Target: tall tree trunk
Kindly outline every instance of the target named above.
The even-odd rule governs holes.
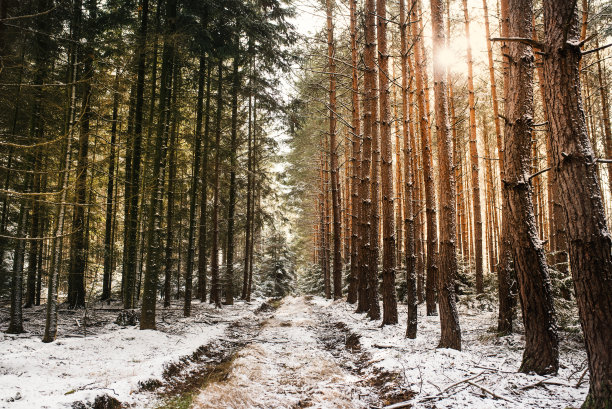
[[[108,300],[111,296],[113,255],[113,205],[115,185],[115,167],[117,126],[118,122],[119,92],[119,72],[118,69],[115,75],[113,101],[113,106],[111,130],[110,151],[109,157],[107,190],[106,203],[105,226],[104,247],[103,288],[101,300]]]
[[[436,210],[433,171],[433,165],[429,129],[428,112],[426,106],[424,73],[425,69],[421,46],[418,45],[414,47],[415,53],[415,71],[417,94],[417,103],[420,120],[420,126],[422,162],[422,166],[425,185],[425,199],[427,226],[427,260],[426,283],[426,301],[427,315],[437,315],[435,302],[436,286],[436,275],[438,270],[437,261],[438,248]],[[418,42],[423,42],[416,24],[412,24],[412,37]],[[413,7],[413,16],[412,20],[417,21],[417,7]]]
[[[249,272],[250,252],[251,248],[250,243],[252,239],[252,220],[253,216],[251,210],[251,206],[253,190],[253,147],[252,142],[253,138],[252,109],[252,96],[253,92],[252,83],[253,70],[254,66],[253,61],[249,61],[249,69],[250,77],[248,87],[248,121],[247,144],[247,188],[246,209],[245,232],[244,262],[243,271],[243,281],[241,299],[246,300],[248,291]]]
[[[137,64],[136,95],[134,105],[133,133],[131,143],[129,162],[126,158],[126,174],[128,162],[130,166],[126,181],[126,198],[128,206],[125,222],[125,239],[124,256],[125,282],[123,286],[123,304],[125,309],[131,309],[135,307],[136,293],[136,276],[138,239],[138,209],[140,193],[140,170],[142,151],[142,135],[144,96],[145,68],[146,56],[146,40],[148,21],[149,0],[141,0],[140,6],[141,20],[137,42]]]
[[[512,333],[514,312],[516,304],[516,285],[515,275],[512,270],[511,263],[510,235],[511,231],[509,208],[503,204],[501,208],[502,218],[502,226],[500,240],[500,254],[497,273],[499,306],[497,331],[501,334],[507,334]],[[501,132],[496,134],[497,138],[497,144],[502,193],[502,204],[507,187],[504,182],[505,178],[505,150]],[[509,72],[508,51],[507,42],[502,42],[503,68],[504,100],[508,101],[510,91],[509,84]],[[501,32],[503,37],[508,37],[509,26],[508,17],[509,12],[508,7],[508,0],[501,0]]]
[[[202,155],[201,180],[200,207],[198,241],[198,281],[197,294],[201,302],[206,301],[207,288],[207,247],[208,249],[207,224],[208,196],[208,168],[210,144],[209,138],[210,130],[210,111],[211,93],[212,67],[212,58],[208,65],[207,73],[206,88],[205,118],[204,133],[204,145]],[[191,308],[191,299],[185,298],[185,311]]]
[[[409,17],[406,13],[405,0],[399,0],[399,12],[401,47],[402,109],[402,134],[404,145],[404,172],[405,192],[404,196],[405,234],[406,280],[407,304],[407,321],[406,338],[416,339],[417,331],[417,287],[415,241],[414,190],[414,178],[413,147],[412,142],[414,134],[412,119],[408,112],[411,101],[409,86],[409,68],[408,31]]]
[[[259,191],[259,188],[256,177],[259,169],[258,144],[257,135],[257,99],[255,95],[253,99],[253,107],[252,130],[253,141],[252,166],[252,191],[253,189],[251,204],[251,223],[250,227],[251,233],[251,238],[249,246],[249,253],[248,280],[246,297],[246,301],[250,302],[251,298],[253,275],[254,253],[254,245],[256,232],[255,227],[256,211],[255,213],[256,196]]]
[[[163,204],[163,184],[170,122],[170,105],[173,92],[177,92],[176,85],[173,81],[173,75],[175,68],[174,35],[177,4],[176,0],[169,0],[166,6],[166,26],[164,36],[160,93],[157,129],[154,144],[152,179],[150,188],[149,213],[147,223],[147,245],[146,264],[144,278],[140,329],[156,329],[156,309],[157,287],[161,266],[161,215]]]
[[[229,305],[233,305],[234,299],[233,276],[234,276],[234,229],[235,204],[236,200],[236,182],[237,156],[238,109],[238,90],[240,85],[239,68],[239,51],[238,42],[236,42],[237,54],[233,60],[232,87],[232,109],[231,126],[230,149],[230,175],[227,224],[227,257],[225,281],[225,304]]]
[[[449,119],[445,69],[443,65],[434,63],[434,87],[436,122],[436,132],[438,143],[438,165],[440,180],[440,206],[442,210],[440,225],[440,268],[437,275],[438,281],[438,299],[440,311],[441,335],[439,347],[461,350],[461,334],[455,301],[454,282],[457,272],[456,245],[456,193],[454,175],[452,168],[453,161],[452,154],[452,138]],[[444,8],[442,0],[431,0],[432,29],[434,61],[440,61],[436,57],[445,45],[444,20]]]
[[[172,126],[167,154],[168,170],[167,201],[166,218],[166,232],[165,255],[164,271],[165,275],[164,286],[164,307],[169,307],[171,299],[171,282],[173,262],[173,251],[175,243],[173,231],[174,227],[175,188],[176,170],[176,145],[178,142],[178,121],[177,96],[179,87],[178,83],[179,77],[178,70],[175,66],[173,80],[175,91],[173,92],[171,105],[172,113]],[[181,241],[182,225],[179,219],[178,240],[178,253],[180,256],[181,248]],[[179,262],[177,271],[181,271]],[[180,279],[180,272],[177,277]]]
[[[61,192],[59,199],[57,215],[54,219],[54,237],[52,241],[51,260],[47,284],[48,291],[46,307],[45,322],[45,328],[42,342],[47,343],[54,341],[57,333],[58,315],[58,290],[63,244],[62,238],[64,229],[64,221],[66,214],[66,202],[69,179],[69,175],[71,164],[71,141],[73,137],[74,100],[76,92],[76,88],[77,70],[72,67],[69,71],[69,77],[72,81],[69,97],[69,108],[67,125],[67,140],[65,144],[65,148],[63,164],[58,181],[58,187]]]
[[[568,229],[568,243],[570,264],[575,287],[580,320],[584,335],[589,363],[590,389],[583,408],[609,408],[612,404],[612,352],[608,345],[612,335],[612,245],[605,217],[602,195],[598,181],[594,153],[586,131],[586,123],[582,105],[579,69],[581,54],[578,38],[578,17],[574,3],[570,1],[553,2],[546,0],[544,4],[545,56],[544,54],[545,92],[546,100],[550,102],[550,124],[553,165],[557,173],[556,181],[559,186],[559,197],[564,210],[565,221]]]
[[[471,171],[472,188],[473,188],[472,196],[474,223],[476,278],[476,293],[479,294],[483,293],[483,253],[482,222],[480,196],[480,177],[479,158],[476,123],[476,113],[473,74],[473,66],[472,51],[470,41],[470,24],[467,5],[467,0],[463,0],[463,6],[467,49],[468,79],[469,128],[470,141]]]
[[[203,54],[199,59],[198,80],[198,89],[196,107],[196,124],[194,140],[194,151],[192,171],[190,198],[189,217],[188,243],[185,279],[185,288],[184,317],[190,316],[191,312],[192,285],[193,275],[193,265],[195,249],[195,240],[196,210],[200,171],[200,160],[203,153],[201,149],[202,139],[203,108],[206,60]]]
[[[392,162],[393,158],[391,134],[390,90],[388,78],[390,74],[388,66],[389,58],[387,47],[387,37],[386,0],[377,0],[376,8],[377,18],[377,37],[379,61],[379,73],[378,77],[379,85],[380,125],[381,171],[383,234],[383,260],[382,284],[383,314],[382,325],[397,324],[398,320],[397,311],[397,300],[395,286],[396,249],[395,234],[395,224],[393,177]]]
[[[558,338],[551,286],[544,250],[539,239],[534,215],[530,172],[531,156],[531,142],[533,118],[533,85],[534,57],[531,46],[518,42],[510,42],[509,47],[509,91],[505,107],[506,127],[506,134],[504,158],[505,174],[504,204],[509,210],[509,225],[513,227],[510,235],[511,245],[519,287],[519,292],[525,328],[525,346],[520,371],[527,373],[532,371],[539,374],[556,373],[559,367],[558,354]],[[531,37],[532,29],[532,0],[509,0],[509,37]]]
[[[85,306],[86,233],[85,216],[85,209],[87,190],[88,155],[90,127],[90,121],[92,116],[91,107],[93,67],[93,38],[88,37],[83,51],[84,57],[83,89],[82,110],[80,117],[81,126],[79,137],[75,184],[75,204],[72,225],[73,233],[71,239],[69,272],[68,279],[68,297],[67,301],[70,308],[81,308]],[[80,25],[82,19],[81,0],[75,1],[75,11],[81,17],[77,17]],[[87,7],[95,14],[90,19],[95,18],[96,4],[95,0]]]
[[[359,279],[357,312],[368,312],[372,304],[368,289],[369,285],[369,273],[371,269],[372,259],[371,255],[373,243],[373,232],[377,227],[371,224],[372,211],[371,192],[372,144],[375,115],[375,97],[374,90],[376,78],[375,57],[375,46],[374,19],[375,7],[373,0],[367,0],[365,4],[365,39],[364,62],[365,66],[364,81],[363,118],[363,137],[361,163],[360,169],[361,177],[359,189],[359,196],[361,200],[360,222],[361,238],[359,260]]]
[[[361,130],[359,100],[359,85],[357,41],[357,0],[350,0],[350,30],[351,52],[352,75],[351,94],[352,98],[351,127],[349,132],[351,141],[351,188],[350,192],[351,198],[351,218],[350,267],[349,282],[347,302],[352,304],[358,301],[359,271],[359,248],[361,241],[360,229],[358,225],[360,208],[359,204],[359,184],[361,157]]]
[[[342,233],[341,206],[341,202],[339,186],[339,169],[338,160],[336,126],[337,122],[336,113],[336,81],[335,48],[333,33],[333,0],[326,0],[327,28],[327,39],[329,78],[329,122],[330,156],[331,194],[332,206],[333,230],[333,268],[332,272],[333,280],[333,295],[334,299],[338,299],[342,297],[342,272],[341,237]]]
[[[213,226],[211,265],[211,291],[210,300],[217,307],[221,306],[220,294],[221,290],[219,280],[219,223],[218,219],[219,213],[219,181],[221,125],[222,111],[223,107],[222,88],[223,74],[222,76],[223,63],[223,59],[219,57],[218,66],[218,78],[217,101],[215,127],[215,144],[214,142],[215,157],[213,183],[213,213],[212,218]]]
[[[366,53],[364,57],[366,66],[366,73],[370,76],[369,81],[365,88],[366,96],[370,102],[369,108],[371,117],[370,127],[371,143],[371,173],[369,181],[371,185],[369,198],[370,202],[369,222],[371,226],[370,237],[370,248],[367,279],[368,285],[369,308],[368,315],[372,320],[380,318],[380,308],[378,298],[378,271],[380,238],[380,194],[379,190],[380,160],[378,105],[378,94],[376,72],[376,22],[375,18],[376,14],[375,0],[367,0],[365,4],[366,19],[365,24]]]

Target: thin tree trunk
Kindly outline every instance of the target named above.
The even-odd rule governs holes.
[[[176,90],[173,92],[171,105],[172,113],[172,126],[167,154],[168,170],[167,200],[166,221],[166,233],[165,254],[164,271],[165,275],[164,286],[164,307],[169,307],[171,298],[171,282],[173,262],[173,250],[175,243],[173,231],[174,227],[175,188],[176,170],[176,145],[178,142],[178,115],[176,102],[179,87],[177,82],[178,78],[178,69],[174,68],[174,82]],[[180,244],[181,240],[182,226],[179,219],[178,240],[178,253],[180,256],[181,248]],[[181,272],[179,264],[177,271]],[[178,275],[180,282],[180,272]]]
[[[426,283],[426,297],[427,315],[437,315],[435,298],[436,292],[437,256],[438,248],[436,211],[431,144],[429,130],[428,112],[426,106],[424,72],[425,68],[421,46],[418,45],[414,47],[415,51],[415,71],[417,94],[417,103],[420,120],[421,147],[423,175],[425,184],[425,199],[427,226],[427,260]],[[417,24],[412,24],[412,36],[418,43],[422,41]],[[417,17],[416,7],[413,7],[413,20],[416,21]]]
[[[128,202],[128,211],[126,215],[125,232],[124,262],[125,270],[125,284],[123,288],[123,304],[125,309],[131,309],[135,307],[136,291],[136,267],[138,243],[138,210],[140,191],[140,170],[142,151],[142,135],[145,73],[146,51],[146,40],[148,21],[149,0],[141,0],[139,7],[141,15],[141,25],[139,29],[137,44],[137,69],[136,94],[134,112],[134,121],[132,140],[127,143],[132,143],[129,162],[126,159],[126,173],[128,173],[128,162],[130,167],[126,182],[126,198]]]
[[[406,281],[407,303],[407,321],[406,338],[416,339],[417,331],[417,287],[415,241],[415,222],[413,197],[414,193],[414,178],[413,147],[412,142],[414,134],[412,119],[408,112],[411,101],[409,86],[409,68],[408,33],[409,17],[406,13],[404,0],[399,0],[399,12],[401,47],[402,109],[402,135],[404,143],[404,171],[405,193],[404,197],[405,233]]]
[[[331,193],[332,207],[333,229],[333,268],[332,272],[333,280],[333,295],[334,299],[338,299],[342,297],[342,257],[341,253],[342,247],[342,241],[341,236],[342,232],[341,207],[341,202],[339,186],[339,173],[338,154],[337,149],[338,145],[336,132],[337,132],[336,126],[337,122],[336,115],[336,80],[335,49],[333,29],[333,0],[326,0],[327,28],[328,68],[330,73],[329,78],[329,122],[330,156]]]
[[[115,166],[117,126],[118,120],[119,94],[119,71],[117,70],[114,83],[113,106],[110,147],[106,204],[105,225],[104,252],[103,288],[101,300],[108,300],[111,296],[113,255],[113,204],[115,185]]]
[[[85,306],[85,296],[86,240],[85,209],[87,189],[88,151],[90,128],[90,122],[92,115],[91,106],[93,67],[93,51],[92,38],[88,38],[84,51],[84,62],[82,111],[80,115],[81,127],[79,136],[75,186],[75,204],[72,225],[73,233],[71,238],[70,257],[70,268],[68,276],[68,297],[67,301],[70,308],[81,308]],[[82,19],[81,0],[75,1],[75,11],[81,17],[77,17],[80,25]],[[93,10],[95,16],[95,1],[93,1]]]
[[[517,284],[511,266],[511,259],[510,236],[511,230],[509,208],[502,204],[502,226],[500,240],[500,254],[497,273],[499,306],[497,331],[501,334],[508,334],[512,332],[513,324],[514,311],[516,303],[516,288]],[[505,183],[505,153],[504,142],[500,131],[497,135],[497,144],[502,193],[501,199],[502,203],[507,187]],[[509,75],[508,46],[504,41],[502,44],[503,66],[504,100],[508,101],[510,90]],[[509,29],[508,0],[501,0],[501,29],[502,37],[508,37]]]
[[[482,221],[480,197],[480,177],[479,158],[476,123],[476,113],[473,74],[473,66],[472,51],[470,41],[470,25],[467,4],[467,0],[463,0],[463,6],[466,38],[467,50],[468,78],[469,129],[470,141],[471,168],[473,215],[474,215],[475,259],[476,268],[475,272],[476,282],[476,293],[479,294],[483,293],[483,250],[482,227]]]
[[[366,43],[371,46],[365,50],[369,54],[366,59],[367,71],[371,76],[368,88],[366,84],[366,92],[369,97],[371,114],[371,134],[372,146],[370,188],[370,203],[371,209],[369,222],[371,226],[370,239],[370,250],[368,266],[368,296],[370,300],[368,315],[372,320],[380,319],[380,308],[378,298],[378,268],[380,249],[380,196],[379,185],[381,152],[380,151],[378,105],[378,91],[377,87],[375,51],[376,43],[376,22],[375,18],[377,11],[375,7],[375,0],[368,0],[365,5],[366,19]]]
[[[237,162],[236,153],[237,149],[238,115],[238,90],[240,85],[239,68],[239,58],[236,54],[233,61],[232,106],[230,149],[230,172],[229,195],[228,205],[227,232],[227,249],[226,258],[227,256],[225,283],[225,304],[229,305],[233,305],[234,301],[234,290],[233,286],[234,266],[234,223],[236,196],[236,176]],[[238,42],[235,46],[238,47]]]
[[[197,294],[201,302],[206,302],[207,286],[207,249],[208,245],[207,234],[208,187],[208,168],[210,144],[209,140],[210,128],[210,108],[211,96],[212,64],[209,62],[207,71],[206,90],[205,116],[204,135],[204,148],[202,154],[201,184],[199,225],[198,240],[199,249],[198,250],[198,281]],[[185,298],[185,311],[190,310],[191,306],[191,298]]]
[[[156,309],[157,287],[161,266],[161,215],[163,204],[163,182],[166,164],[166,154],[170,122],[170,104],[173,92],[177,92],[176,85],[173,81],[175,60],[174,42],[175,40],[172,36],[175,30],[175,21],[177,5],[175,0],[170,0],[167,5],[166,12],[166,23],[162,62],[161,80],[158,123],[154,146],[152,177],[152,184],[150,188],[149,213],[147,223],[147,243],[146,266],[144,277],[140,329],[156,329]]]
[[[252,142],[253,138],[252,115],[252,95],[253,91],[251,78],[249,79],[248,98],[248,122],[247,145],[247,187],[245,233],[244,262],[243,273],[243,284],[242,288],[241,299],[245,300],[247,299],[249,276],[250,254],[251,248],[250,243],[252,239],[252,217],[251,206],[253,190],[253,149]],[[250,75],[254,76],[252,60],[249,64]]]
[[[199,178],[201,170],[200,166],[202,138],[203,108],[205,73],[206,60],[202,54],[199,59],[198,82],[198,89],[196,107],[196,125],[194,139],[194,151],[191,182],[189,217],[188,244],[185,277],[185,286],[184,317],[190,316],[191,310],[192,287],[193,275],[193,265],[195,249],[196,206],[198,194]]]
[[[211,293],[210,300],[214,303],[217,308],[221,307],[221,298],[220,294],[221,290],[219,280],[219,223],[218,219],[219,211],[219,181],[221,125],[222,111],[223,107],[222,88],[223,75],[222,77],[223,59],[219,57],[218,66],[218,78],[217,101],[217,108],[215,124],[215,141],[214,145],[215,155],[214,173],[213,180],[213,230],[212,243],[211,266]]]
[[[393,158],[391,134],[390,90],[388,78],[390,74],[388,66],[387,33],[386,0],[377,0],[376,6],[377,20],[378,63],[379,67],[378,77],[379,85],[381,167],[383,246],[382,296],[383,300],[383,314],[382,325],[397,324],[398,320],[397,311],[397,299],[395,287],[396,248],[395,235],[395,224],[393,177],[392,162]]]

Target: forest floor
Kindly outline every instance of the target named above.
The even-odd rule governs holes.
[[[83,319],[83,313],[64,312],[57,342],[49,344],[40,342],[40,322],[44,309],[27,310],[25,327],[31,332],[17,336],[0,334],[0,408],[65,408],[112,407],[94,405],[106,399],[124,407],[145,408],[380,408],[384,407],[447,408],[578,408],[588,392],[588,374],[584,375],[586,356],[577,333],[561,333],[561,369],[557,375],[546,377],[515,373],[521,358],[523,341],[521,333],[500,337],[490,330],[495,320],[495,313],[488,303],[475,302],[459,304],[463,339],[463,352],[436,348],[439,335],[439,319],[419,313],[419,331],[416,341],[404,338],[405,323],[380,328],[380,321],[370,321],[347,303],[305,296],[285,298],[281,301],[259,300],[216,309],[208,304],[195,302],[192,317],[183,319],[180,304],[159,311],[157,331],[140,331],[135,327],[122,327],[114,323],[120,306],[88,311],[89,319]],[[0,325],[4,325],[5,312],[0,310]],[[400,305],[400,317],[405,319],[405,307]],[[83,323],[89,324],[85,337]]]

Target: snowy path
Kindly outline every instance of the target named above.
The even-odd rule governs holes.
[[[222,382],[208,385],[194,401],[194,408],[303,408],[357,408],[368,407],[376,398],[370,388],[360,382],[360,378],[344,368],[341,362],[325,349],[320,338],[320,317],[303,297],[287,297],[271,319],[267,321],[257,338],[253,342],[238,353],[227,379]]]

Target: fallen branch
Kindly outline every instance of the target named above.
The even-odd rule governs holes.
[[[486,370],[475,375],[454,383],[447,387],[443,390],[438,393],[437,395],[427,396],[421,399],[421,401],[425,400],[429,400],[442,398],[444,397],[444,393],[455,387],[460,385],[464,383],[468,383],[484,374],[484,373],[488,371]]]
[[[537,382],[521,387],[522,390],[527,390],[541,385],[544,386],[548,384],[549,385],[555,385],[569,387],[569,385],[565,383],[557,381],[545,379],[544,379]]]
[[[579,379],[576,385],[575,384],[575,388],[579,388],[588,370],[588,367],[587,367],[582,374]]]
[[[512,400],[501,395],[497,394],[485,387],[471,381],[467,381],[467,383],[478,388],[487,393],[498,399],[504,400],[514,404],[518,404],[516,401]]]
[[[383,409],[397,409],[404,408],[412,406],[413,401],[406,401],[402,402],[399,402],[391,405],[385,406],[384,405]]]

